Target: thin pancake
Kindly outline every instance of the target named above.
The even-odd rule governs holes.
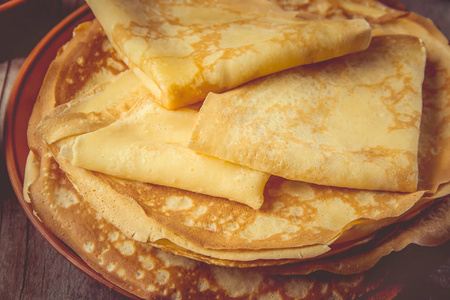
[[[255,0],[234,1],[224,0],[191,2],[187,1],[109,1],[93,0],[88,2],[95,15],[103,26],[106,33],[118,52],[129,66],[146,84],[160,104],[171,109],[202,101],[209,91],[219,92],[235,87],[252,79],[295,66],[318,61],[365,49],[370,41],[370,28],[366,22],[361,20],[308,22],[295,19],[292,13],[284,12],[275,5],[267,1]]]
[[[450,154],[448,150],[448,119],[449,115],[446,109],[441,109],[447,106],[450,95],[450,86],[448,82],[450,78],[450,53],[448,40],[430,20],[411,12],[396,10],[376,1],[370,0],[355,1],[347,0],[332,1],[326,0],[310,0],[308,5],[297,7],[300,13],[311,12],[318,16],[335,19],[358,18],[363,18],[370,22],[374,29],[374,35],[401,34],[415,36],[424,42],[427,52],[427,58],[423,88],[423,116],[421,122],[418,157],[419,161],[419,175],[418,190],[429,190],[433,193],[438,189],[439,185],[449,182],[450,166]],[[403,6],[395,1],[384,1],[393,6]]]
[[[347,234],[345,240],[357,239],[388,224],[409,210],[422,197],[423,192],[414,193],[410,195],[340,189],[274,178],[270,180],[265,192],[266,204],[256,213],[244,207],[226,203],[221,199],[164,187],[127,180],[123,180],[73,167],[68,161],[58,155],[59,151],[55,144],[52,148],[60,164],[83,195],[108,220],[113,223],[130,237],[143,241],[155,242],[161,239],[171,240],[185,249],[195,249],[204,255],[217,255],[223,259],[245,260],[283,258],[303,258],[319,255],[329,251],[327,244],[335,242],[342,230],[358,219],[363,218],[378,220],[387,219],[370,227],[370,231],[351,229],[358,234]],[[211,212],[220,211],[228,219],[220,218]],[[383,209],[383,205],[389,199],[392,206],[388,209]],[[307,250],[303,247],[309,247],[316,250]],[[143,223],[134,222],[139,218]],[[236,250],[244,252],[239,255]]]
[[[431,21],[424,18],[411,12],[408,16],[390,21],[374,27],[376,27],[376,35],[382,35],[394,33],[399,34],[407,34],[419,37],[423,40],[427,50],[427,62],[423,87],[424,100],[423,115],[421,126],[421,134],[419,144],[419,158],[422,162],[419,166],[419,188],[434,191],[441,185],[449,182],[450,166],[450,139],[448,133],[450,129],[449,119],[450,113],[446,108],[450,97],[450,53],[448,41],[434,25]]]
[[[84,23],[74,30],[74,35],[78,41],[82,46],[76,47],[68,47],[64,46],[60,49],[59,54],[65,49],[65,57],[72,57],[77,55],[83,59],[72,61],[70,58],[57,60],[49,66],[38,98],[33,108],[33,113],[29,122],[29,129],[27,132],[27,139],[32,146],[40,147],[45,146],[41,141],[40,137],[35,136],[34,131],[38,123],[42,120],[42,116],[48,113],[54,108],[84,94],[100,83],[122,72],[128,68],[119,58],[109,42],[105,41],[106,37],[98,22],[95,19],[90,27],[90,23]],[[65,78],[66,82],[63,84],[58,83],[56,78]],[[69,74],[77,74],[78,77],[71,80]],[[31,150],[39,151],[41,149],[35,149],[31,148]],[[56,93],[59,97],[54,97]]]
[[[308,182],[322,185],[363,189],[408,192],[416,191],[418,179],[417,157],[422,104],[421,88],[424,75],[426,51],[418,39],[408,36],[375,37],[367,50],[321,63],[296,68],[274,74],[221,94],[209,94],[197,116],[189,147],[193,150],[288,179]]]
[[[43,222],[79,255],[85,262],[109,281],[137,296],[145,299],[154,298],[169,298],[175,295],[189,296],[193,298],[222,297],[229,299],[242,299],[242,297],[268,297],[278,293],[288,299],[302,297],[313,298],[326,298],[345,293],[346,296],[366,294],[369,288],[373,294],[379,285],[378,281],[373,282],[370,277],[384,278],[385,271],[377,272],[377,276],[362,274],[342,276],[331,274],[324,276],[320,273],[304,276],[274,276],[269,273],[283,274],[283,270],[269,268],[248,270],[238,268],[220,267],[192,260],[165,252],[151,246],[127,238],[108,222],[98,216],[97,212],[81,197],[60,170],[56,162],[44,153],[39,153],[43,155],[42,159],[33,163],[39,166],[40,177],[30,188],[34,206]],[[362,256],[333,260],[320,260],[314,263],[317,267],[339,272],[343,268],[359,270],[354,266],[362,267],[369,257]],[[303,268],[295,265],[296,270],[311,270],[315,266],[308,262]],[[50,192],[44,195],[40,192],[46,186]],[[285,269],[286,273],[293,271]],[[420,230],[421,236],[424,231]]]
[[[67,243],[96,270],[114,283],[143,298],[157,297],[161,298],[185,295],[195,298],[202,297],[273,297],[281,294],[283,298],[328,298],[344,295],[348,297],[360,297],[368,292],[374,297],[379,283],[374,284],[367,280],[366,274],[345,277],[316,275],[302,276],[265,276],[258,272],[229,268],[220,268],[195,262],[160,251],[146,244],[140,244],[133,240],[129,240],[103,219],[83,200],[49,156],[44,144],[36,138],[30,138],[30,147],[37,150],[42,148],[41,172],[33,172],[39,175],[39,180],[33,183],[29,190],[25,185],[25,191],[30,191],[35,209],[44,222]],[[449,201],[435,206],[432,212],[416,220],[413,230],[405,229],[405,234],[395,235],[386,243],[370,252],[339,259],[320,260],[305,264],[305,269],[296,265],[286,272],[309,272],[319,269],[347,273],[358,272],[370,267],[381,257],[394,249],[399,250],[411,242],[427,245],[435,245],[449,239]],[[32,121],[40,120],[48,111],[42,108],[50,108],[56,103],[52,100],[66,101],[72,97],[61,97],[61,92],[48,87],[60,86],[62,90],[70,90],[65,79],[74,77],[69,70],[69,76],[60,76],[56,79],[48,76],[43,95],[56,94],[50,97],[40,97],[38,108],[34,110]],[[436,197],[448,195],[448,184],[439,185],[449,179],[439,164],[431,164],[426,174],[440,174],[425,178],[425,186],[440,187]],[[436,114],[445,102],[440,96],[447,91],[445,87],[435,86],[435,81],[430,79],[428,83],[429,94],[425,96],[428,104]],[[432,152],[430,146],[435,145],[430,136],[424,140],[423,147],[431,156],[428,162],[447,162],[442,157],[445,151]],[[434,56],[433,63],[428,65],[427,74],[437,74],[431,79],[448,78],[444,68],[435,68],[441,65],[438,56]],[[439,129],[438,140],[445,136],[446,121],[441,120],[435,128]],[[405,25],[414,27],[414,23],[424,24],[408,17],[408,22],[394,24],[401,27]],[[51,70],[63,71],[68,70],[67,66],[58,65],[59,61],[53,64]],[[30,158],[30,166],[38,166],[39,162]],[[276,274],[282,274],[285,270],[270,268]],[[69,55],[70,66],[77,59]],[[441,55],[447,52],[446,48],[440,48],[443,52],[437,51]],[[376,278],[386,278],[377,273]],[[34,127],[30,125],[30,132],[34,132]],[[420,34],[429,35],[423,31],[419,30]],[[73,203],[67,199],[77,199]],[[27,172],[34,169],[27,167]],[[387,296],[384,289],[382,295]]]
[[[264,186],[270,175],[264,173],[194,152],[186,147],[192,130],[193,119],[197,110],[190,108],[168,110],[153,102],[151,95],[131,71],[125,71],[112,80],[101,84],[88,94],[58,107],[49,114],[37,127],[36,134],[42,137],[49,145],[68,137],[76,136],[75,140],[67,139],[58,143],[62,156],[70,161],[75,166],[123,178],[174,187],[240,202],[258,210],[262,205]]]
[[[261,209],[256,212],[242,206],[227,203],[222,199],[214,198],[170,188],[115,178],[75,168],[62,158],[57,159],[83,196],[107,219],[114,224],[128,236],[138,240],[156,242],[162,239],[168,239],[180,247],[197,253],[222,259],[250,261],[257,259],[303,258],[317,256],[330,251],[328,244],[340,242],[339,238],[342,234],[345,241],[356,240],[380,228],[398,220],[414,206],[425,191],[409,194],[361,191],[326,187],[274,178],[268,183],[265,196],[267,200]],[[227,218],[219,217],[211,212],[221,212]],[[377,220],[377,222],[367,222],[362,219]],[[143,223],[134,222],[139,218]],[[59,149],[54,149],[54,153],[58,153]]]

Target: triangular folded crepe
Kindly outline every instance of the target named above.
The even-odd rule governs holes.
[[[39,124],[37,128],[36,134],[44,139],[46,143],[50,144],[67,137],[85,133],[102,128],[114,122],[126,113],[135,103],[144,98],[149,96],[148,89],[136,77],[131,71],[127,70],[119,74],[101,82],[81,96],[69,102],[59,106],[52,110]]]
[[[167,110],[151,100],[151,95],[148,90],[134,74],[128,70],[116,76],[113,80],[105,82],[94,88],[90,93],[56,108],[39,125],[36,132],[49,144],[57,143],[61,149],[60,154],[75,166],[123,178],[163,185],[225,198],[245,204],[255,209],[260,208],[264,200],[263,192],[269,174],[197,153],[187,148],[187,143],[191,135],[193,122],[197,110],[190,108]]]
[[[366,51],[312,65],[299,67],[262,78],[222,94],[209,94],[198,115],[189,146],[193,150],[282,177],[324,185],[364,189],[410,192],[416,190],[418,179],[417,155],[422,104],[421,88],[424,76],[425,50],[418,38],[405,36],[376,37]]]
[[[230,0],[202,1],[149,1],[91,0],[87,2],[102,25],[109,39],[127,64],[145,83],[152,92],[160,104],[167,108],[173,109],[204,100],[208,92],[221,92],[237,86],[255,78],[292,67],[324,60],[365,49],[369,43],[371,35],[371,28],[365,20],[319,21],[306,21],[293,18],[293,13],[285,12],[269,1],[253,0],[234,1]]]

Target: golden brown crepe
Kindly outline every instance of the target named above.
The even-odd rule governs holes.
[[[285,12],[269,1],[259,0],[232,1],[228,0],[202,1],[110,1],[92,0],[87,2],[105,30],[111,42],[127,64],[147,86],[161,105],[171,109],[180,107],[203,100],[209,91],[220,92],[235,87],[252,79],[295,66],[319,61],[365,49],[370,41],[370,28],[364,20],[311,22],[295,19],[293,13]]]
[[[85,133],[105,127],[119,119],[137,102],[148,95],[148,91],[139,80],[133,80],[136,78],[131,71],[126,70],[93,86],[89,91],[74,100],[58,106],[40,122],[39,126],[36,130],[36,134],[44,139],[47,143],[51,144],[66,137]]]
[[[52,108],[76,98],[83,99],[82,94],[92,95],[99,91],[94,86],[105,88],[112,77],[126,69],[109,46],[96,22],[93,26],[83,25],[77,30],[74,38],[63,50],[50,67],[30,121],[29,134],[30,156],[24,190],[30,197],[36,213],[48,227],[73,248],[86,262],[112,282],[141,297],[167,298],[180,296],[203,297],[251,298],[280,297],[284,299],[308,297],[326,298],[339,296],[360,297],[377,288],[368,283],[364,274],[347,277],[314,275],[302,276],[269,276],[265,274],[305,274],[315,270],[326,270],[337,273],[350,274],[368,269],[385,254],[402,249],[411,242],[426,245],[435,245],[449,239],[449,202],[438,199],[449,194],[448,125],[446,108],[448,101],[449,86],[444,84],[450,76],[446,58],[450,55],[448,47],[437,30],[418,16],[400,14],[375,26],[379,34],[407,32],[411,30],[425,41],[427,53],[423,100],[424,106],[419,145],[419,192],[410,194],[356,190],[315,185],[273,177],[269,180],[266,191],[266,201],[258,212],[243,205],[218,198],[203,196],[181,190],[122,179],[74,167],[61,157],[55,162],[44,142],[34,134],[36,126]],[[229,261],[204,255],[217,252],[230,258],[248,259],[245,252],[269,258],[265,253],[275,251],[271,256],[293,252],[312,258],[298,263],[247,270],[203,264],[156,249],[152,244],[167,251],[218,265],[259,266],[290,263],[296,260],[283,260]],[[110,116],[103,113],[97,114],[100,126],[108,126],[124,116],[118,110]],[[337,256],[321,257],[367,243],[367,250],[346,251]],[[165,239],[142,243],[136,240],[169,237],[178,243],[172,243]],[[391,224],[400,228],[387,236],[382,229]],[[49,146],[53,153],[59,153],[58,143]],[[88,58],[93,60],[88,65],[74,64]],[[364,6],[372,1],[356,1],[355,5]],[[284,230],[298,225],[297,233]],[[98,119],[84,118],[90,126]],[[431,205],[431,210],[423,215],[417,215]],[[88,41],[91,47],[79,47]],[[101,53],[93,58],[90,51]],[[352,12],[346,11],[344,16],[352,16]],[[220,251],[230,245],[232,250]],[[311,0],[309,7],[314,7],[315,1]],[[241,249],[253,247],[254,251]],[[336,12],[343,8],[336,6]]]
[[[42,159],[30,157],[34,167],[27,166],[27,171],[36,170],[39,175],[30,188],[33,198],[33,204],[40,218],[67,243],[95,270],[101,273],[107,279],[130,292],[143,298],[167,296],[176,294],[204,296],[210,293],[230,297],[266,295],[273,293],[285,294],[287,299],[294,297],[301,291],[301,295],[313,295],[318,287],[327,285],[327,289],[321,289],[320,297],[342,292],[339,286],[347,286],[346,295],[349,295],[348,284],[351,277],[355,280],[351,292],[362,294],[358,287],[370,284],[365,274],[360,274],[348,277],[334,276],[324,278],[323,275],[293,276],[271,276],[265,274],[306,274],[314,270],[323,269],[338,273],[352,273],[361,271],[370,267],[382,256],[394,249],[400,250],[412,240],[421,244],[432,245],[446,239],[446,229],[450,221],[449,201],[444,202],[421,218],[392,236],[380,246],[355,256],[330,258],[285,266],[280,268],[268,268],[252,270],[218,267],[193,261],[185,258],[169,254],[145,244],[128,239],[109,223],[102,219],[76,191],[51,156],[41,153]],[[247,285],[253,282],[259,287],[242,288],[242,282]],[[44,194],[40,192],[46,187],[51,192]],[[181,271],[184,279],[192,277],[188,280],[178,280]],[[305,282],[308,286],[303,290]]]
[[[294,299],[301,297],[312,299],[335,297],[340,294],[342,297],[378,295],[378,289],[386,297],[386,288],[382,283],[388,275],[389,269],[376,270],[358,274],[353,274],[371,267],[380,257],[393,250],[403,249],[400,245],[408,244],[412,240],[430,245],[447,238],[445,229],[449,226],[449,201],[444,202],[428,214],[420,218],[409,227],[405,227],[373,250],[346,257],[318,260],[276,268],[245,269],[215,266],[168,253],[148,245],[127,238],[108,222],[98,216],[97,212],[79,195],[53,159],[45,155],[36,163],[40,165],[40,178],[30,187],[33,197],[33,204],[43,222],[93,268],[111,282],[136,296],[146,299],[152,298],[169,299],[175,295],[197,298],[210,297],[225,297],[229,299],[237,299],[278,295],[284,299]],[[321,269],[337,273],[349,273],[354,275],[342,275],[315,273],[304,276],[277,276],[272,274],[294,273],[307,274],[312,271]],[[47,187],[51,192],[45,195],[41,193],[43,187]]]
[[[133,294],[145,298],[154,297],[163,298],[178,295],[197,297],[203,297],[210,295],[234,298],[258,294],[262,296],[277,293],[294,296],[306,293],[312,288],[307,278],[280,278],[275,280],[261,272],[246,271],[212,266],[169,254],[145,244],[128,239],[113,226],[100,217],[96,211],[82,198],[54,160],[41,140],[33,139],[30,145],[35,151],[30,153],[26,169],[29,180],[24,185],[26,195],[31,195],[33,207],[41,220],[56,234],[85,260],[95,270],[101,273],[104,277]],[[73,91],[58,88],[67,85],[66,78],[78,79],[80,68],[76,66],[61,77],[59,72],[48,73],[45,83],[45,93],[41,93],[31,119],[31,124],[49,112],[48,101],[58,99],[63,95],[73,98]],[[102,37],[97,34],[98,24],[91,25],[85,24],[77,29],[75,36],[52,64],[51,70],[66,70],[66,63],[84,57],[89,53],[72,51],[89,36],[92,41],[102,41]],[[80,84],[79,93],[90,91],[89,83],[98,73],[96,69],[100,67],[106,76],[107,68],[103,63],[107,60],[114,59],[108,51],[100,51],[99,61],[91,65],[88,81]],[[325,296],[340,290],[339,286],[334,287],[334,280],[321,280],[313,285],[328,285],[330,289],[321,293]],[[361,281],[359,276],[355,280],[355,294]],[[57,97],[46,98],[50,93]],[[306,284],[305,290],[301,287]],[[81,76],[88,75],[84,72]],[[108,75],[103,79],[108,80]],[[251,283],[255,285],[246,286]]]
[[[192,130],[193,119],[197,111],[192,108],[168,110],[153,101],[152,96],[131,71],[127,70],[112,79],[95,86],[88,94],[55,108],[39,125],[35,134],[41,136],[49,145],[58,142],[61,157],[68,160],[75,166],[123,178],[174,187],[218,197],[222,197],[248,205],[257,210],[263,203],[263,191],[269,175],[264,173],[214,158],[196,153],[186,147]]]
[[[330,252],[329,244],[357,240],[386,225],[394,222],[413,207],[425,191],[408,194],[342,189],[286,180],[274,177],[268,183],[265,190],[265,203],[258,212],[217,198],[135,181],[126,180],[88,171],[72,165],[72,154],[62,155],[73,142],[65,140],[50,146],[62,169],[67,173],[78,190],[105,219],[111,222],[129,237],[143,242],[147,241],[158,243],[162,240],[167,240],[181,248],[204,256],[233,261],[253,261],[257,259],[273,260],[278,259],[304,259]],[[86,156],[94,158],[96,162],[91,161],[88,169],[103,160],[114,167],[116,161],[128,168],[130,164],[134,165],[134,155],[125,154],[120,149],[129,145],[129,136],[139,135],[137,129],[124,131],[122,135],[105,131],[117,124],[119,129],[123,129],[122,123],[129,117],[125,117],[106,127],[88,134],[96,134],[90,139],[82,139],[85,134],[76,138],[74,148],[78,139],[85,140],[86,144],[79,153],[85,152]],[[107,149],[116,149],[114,159],[105,160],[95,150],[103,145]],[[152,117],[134,117],[136,113],[130,113],[131,120],[137,120],[143,124],[151,124]],[[67,124],[76,123],[55,121],[67,133],[63,136],[70,136]],[[140,103],[131,110],[140,113],[145,113],[144,105]],[[366,226],[362,222],[356,221],[361,218],[379,220]],[[362,224],[355,227],[371,229],[352,229],[353,222]],[[285,263],[285,261],[271,261],[265,263],[272,264]],[[118,138],[126,139],[124,144],[117,144]],[[383,206],[388,199],[392,202],[390,207]],[[115,172],[102,171],[107,174],[117,176]],[[410,47],[411,39],[407,39],[405,45]],[[84,107],[95,108],[95,105],[85,104]],[[401,43],[403,38],[397,38],[395,43]],[[146,104],[153,110],[156,104]],[[413,45],[421,46],[413,38]],[[45,123],[52,118],[47,118],[41,125]],[[338,238],[345,233],[343,240]],[[220,212],[219,216],[212,212]]]
[[[256,80],[233,90],[220,94],[209,94],[197,116],[189,147],[196,151],[288,179],[309,182],[322,185],[363,189],[408,192],[416,191],[418,178],[417,159],[422,103],[421,87],[423,80],[426,54],[424,48],[418,39],[408,36],[392,36],[375,38],[367,50],[318,64],[299,67]]]
[[[63,170],[67,173],[78,190],[105,219],[112,223],[128,236],[142,242],[149,241],[161,246],[167,241],[173,244],[170,249],[201,259],[206,260],[210,257],[222,260],[228,260],[231,264],[252,265],[256,259],[265,259],[264,264],[279,264],[286,263],[286,259],[304,259],[330,253],[330,245],[357,241],[368,236],[373,232],[387,225],[405,218],[432,199],[432,194],[419,202],[426,189],[410,194],[344,189],[292,181],[274,177],[266,185],[264,205],[257,212],[239,205],[229,204],[222,199],[140,182],[120,179],[99,173],[95,173],[72,166],[64,156],[59,156],[61,143],[56,143],[51,148]],[[420,44],[416,41],[412,43],[420,48]],[[219,216],[212,212],[222,212]]]
[[[446,120],[447,112],[443,110],[450,96],[450,89],[445,83],[449,79],[450,56],[448,40],[430,20],[411,12],[397,10],[377,1],[369,0],[341,0],[337,2],[330,0],[309,0],[307,5],[292,7],[284,3],[287,9],[298,9],[297,14],[301,15],[307,12],[316,17],[325,17],[333,19],[363,18],[370,22],[371,26],[375,28],[374,35],[398,34],[411,35],[420,38],[424,42],[427,52],[427,59],[423,89],[424,104],[423,109],[423,116],[421,122],[421,135],[419,141],[419,160],[424,162],[419,164],[419,176],[418,189],[435,192],[439,185],[447,182],[450,169],[450,160],[448,152],[442,150],[447,149],[449,140],[446,135],[448,124]],[[401,7],[402,5],[395,1],[390,1],[390,6]]]

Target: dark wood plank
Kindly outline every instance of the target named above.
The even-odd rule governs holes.
[[[9,185],[9,182],[4,174],[4,164],[2,159],[1,167],[2,171],[0,187],[2,195],[2,199],[0,203],[0,298],[5,299],[19,299],[21,291],[23,287],[23,279],[27,271],[26,265],[27,261],[27,250],[28,220],[16,199]]]
[[[26,273],[27,252],[26,254],[28,227],[28,221],[12,190],[6,171],[3,149],[3,146],[0,152],[2,156],[0,163],[0,188],[1,192],[0,209],[0,299],[19,299],[22,288],[23,279]],[[2,117],[4,113],[8,97],[14,80],[20,67],[23,63],[23,59],[17,59],[13,61],[7,61],[0,64],[0,72],[1,102],[0,109]],[[3,121],[0,128],[3,134]]]

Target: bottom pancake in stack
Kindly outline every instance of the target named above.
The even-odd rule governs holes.
[[[448,126],[446,107],[450,99],[448,85],[442,84],[450,77],[448,65],[450,54],[445,38],[427,21],[418,16],[379,6],[363,9],[365,4],[342,1],[338,10],[348,16],[364,17],[372,24],[376,35],[392,35],[387,38],[374,38],[372,43],[385,44],[390,38],[400,45],[421,45],[410,37],[399,37],[392,34],[418,35],[423,41],[427,52],[423,89],[423,103],[418,155],[419,183],[417,191],[409,193],[384,192],[328,187],[271,177],[266,185],[263,206],[257,210],[233,201],[118,177],[73,165],[75,153],[85,153],[77,137],[119,124],[125,135],[131,135],[146,117],[145,113],[157,111],[142,87],[115,52],[96,21],[80,26],[73,38],[62,50],[50,67],[30,121],[29,132],[30,155],[27,165],[25,189],[39,218],[90,265],[109,280],[140,297],[189,296],[257,297],[277,295],[282,298],[324,297],[343,293],[337,279],[302,276],[316,270],[326,270],[334,273],[355,274],[370,268],[383,256],[410,244],[435,245],[449,239],[450,201],[441,199],[449,193]],[[308,17],[324,17],[310,11],[315,5],[300,6],[302,17],[308,10]],[[126,86],[125,97],[111,97],[122,82]],[[362,275],[355,276],[355,298],[361,291],[356,287],[364,282]],[[110,132],[111,140],[118,144],[117,134]],[[197,112],[199,107],[190,107],[186,113]],[[360,245],[359,252],[345,252]],[[137,164],[130,158],[129,162],[133,169]]]

